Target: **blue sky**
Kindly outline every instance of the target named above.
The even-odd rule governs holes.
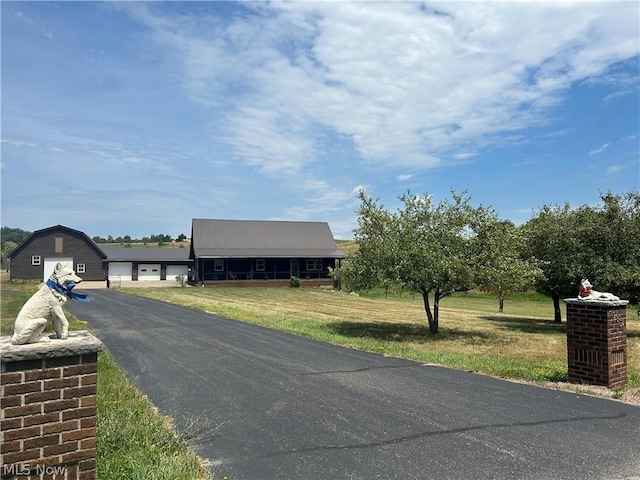
[[[393,210],[401,193],[433,194],[435,202],[450,197],[450,190],[468,190],[474,204],[492,205],[500,217],[522,224],[543,204],[598,204],[600,192],[624,193],[640,187],[640,8],[638,2],[345,2],[1,2],[2,19],[2,224],[31,231],[60,223],[93,236],[189,235],[191,218],[262,219],[328,221],[336,238],[351,238],[359,187]]]

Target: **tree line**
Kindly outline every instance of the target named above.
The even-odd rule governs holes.
[[[2,226],[0,230],[0,245],[1,269],[7,269],[9,264],[8,255],[23,241],[31,234],[31,232],[16,228],[6,226]]]
[[[160,243],[158,244],[174,242],[174,240],[171,235],[165,234],[152,234],[152,235],[143,237],[139,239],[133,238],[129,235],[114,237],[109,234],[106,238],[99,236],[92,237],[93,241],[99,244],[118,243],[116,244],[151,243]],[[177,242],[182,242],[188,238],[185,234],[179,234],[175,240]]]
[[[549,295],[553,301],[555,322],[561,322],[560,299],[577,296],[581,278],[588,278],[598,290],[611,292],[634,303],[640,299],[640,194],[635,191],[617,195],[610,192],[600,195],[601,202],[598,206],[583,205],[574,209],[569,205],[540,207],[528,222],[520,226],[501,219],[489,206],[472,207],[469,194],[452,192],[451,198],[436,204],[430,195],[415,195],[409,191],[399,197],[402,206],[396,211],[390,211],[360,190],[358,196],[360,203],[354,236],[359,246],[358,251],[331,274],[349,290],[379,289],[412,291],[421,295],[431,333],[437,333],[439,326],[439,304],[441,299],[456,292],[478,289],[496,294],[502,312],[505,298],[516,292],[534,290]]]

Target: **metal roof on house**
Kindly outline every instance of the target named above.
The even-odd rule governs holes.
[[[196,258],[276,258],[280,257],[315,258],[347,258],[337,246],[328,224],[323,222],[276,221],[246,220],[192,219],[192,249],[195,253]]]
[[[166,248],[156,247],[108,247],[102,249],[107,256],[106,261],[123,261],[154,262],[182,262],[186,263],[190,262],[189,255],[189,248],[178,248],[170,247]]]

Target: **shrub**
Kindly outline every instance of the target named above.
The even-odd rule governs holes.
[[[300,281],[298,277],[297,276],[293,276],[291,277],[290,278],[290,286],[294,288],[296,288],[300,287]]]

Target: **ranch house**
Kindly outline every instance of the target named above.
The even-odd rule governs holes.
[[[193,219],[192,224],[190,258],[193,262],[193,270],[190,280],[194,283],[204,284],[230,281],[255,282],[269,280],[288,280],[292,277],[298,277],[303,283],[316,284],[332,284],[328,269],[337,267],[346,256],[337,246],[328,224],[324,222],[273,221],[247,220]]]

